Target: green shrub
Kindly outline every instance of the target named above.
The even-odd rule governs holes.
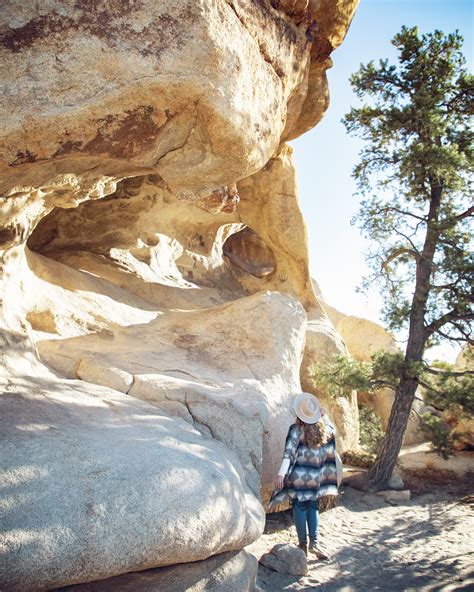
[[[453,455],[453,446],[455,439],[452,433],[452,429],[450,425],[440,417],[430,412],[426,412],[421,416],[420,427],[430,441],[435,451],[445,459],[448,459],[449,456]]]
[[[383,438],[384,434],[381,421],[380,419],[373,410],[365,406],[359,406],[359,413],[360,437],[360,446],[366,451],[372,454],[377,454]]]

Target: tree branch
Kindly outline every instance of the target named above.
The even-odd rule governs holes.
[[[417,256],[421,256],[418,249],[409,236],[405,234],[396,228],[392,226],[392,231],[396,234],[402,237],[411,245],[412,249],[417,255]],[[414,236],[415,232],[411,235]]]
[[[471,206],[469,209],[458,215],[440,222],[439,227],[442,231],[448,228],[461,220],[470,217],[473,213],[474,215],[474,206]]]
[[[470,313],[461,313],[456,309],[454,309],[443,315],[438,319],[433,321],[425,328],[429,336],[431,335],[436,331],[444,325],[453,321],[460,320],[467,320],[474,319],[474,314]]]
[[[408,254],[416,259],[417,261],[420,256],[419,252],[414,250],[406,247],[401,247],[396,249],[384,260],[382,262],[381,266],[383,270],[387,269],[389,263],[398,257],[403,254]]]
[[[449,114],[454,111],[464,113],[469,113],[467,109],[465,111],[460,108],[459,101],[460,99],[465,98],[467,99],[467,104],[470,105],[471,103],[471,97],[468,88],[463,88],[452,97],[449,101],[444,103],[443,105],[446,109],[446,114]]]
[[[460,291],[457,287],[457,285],[461,282],[463,278],[459,276],[453,281],[453,282],[441,285],[431,284],[429,289],[440,290],[448,289],[456,293],[459,293]]]
[[[440,336],[450,341],[458,342],[463,343],[467,343],[471,345],[474,345],[474,340],[470,336],[466,335],[462,337],[458,337],[452,336],[443,332],[439,329],[438,328],[437,332]]]
[[[428,390],[435,392],[437,394],[441,395],[442,393],[442,391],[438,390],[428,383],[420,379],[418,379],[418,384],[422,386]]]
[[[373,389],[386,388],[390,388],[395,391],[397,385],[391,382],[384,380],[379,379],[381,380],[370,380],[370,388]]]
[[[470,338],[470,333],[466,332],[464,327],[459,325],[459,324],[456,320],[452,320],[448,322],[454,326],[457,331],[466,338]],[[458,320],[469,320],[469,317],[462,317],[464,318]],[[471,318],[474,318],[474,315],[471,315]]]
[[[434,370],[432,367],[426,366],[425,371],[431,374],[438,375],[451,376],[455,376],[474,375],[474,371],[469,370],[463,371],[442,371]]]
[[[404,215],[412,217],[420,221],[425,222],[427,221],[427,218],[413,214],[412,212],[405,211],[395,207],[391,206],[387,206],[382,208],[381,208],[376,212],[379,214],[386,213],[390,211],[393,211],[401,214]]]

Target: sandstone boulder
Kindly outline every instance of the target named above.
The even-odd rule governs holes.
[[[233,234],[227,239],[223,246],[223,253],[232,266],[239,268],[244,272],[248,273],[258,278],[262,278],[271,274],[275,271],[276,265],[274,256],[272,251],[265,243],[259,235],[249,227],[245,227],[244,229]]]
[[[215,439],[205,438],[186,421],[166,415],[154,406],[123,394],[79,381],[59,381],[52,376],[48,379],[24,379],[0,396],[2,423],[2,573],[0,579],[5,590],[40,590],[158,566],[203,559],[213,554],[240,549],[258,537],[263,528],[264,514],[258,499],[247,485],[245,474],[237,457]]]
[[[313,318],[309,319],[303,360],[301,370],[301,381],[303,390],[315,394],[318,398],[336,427],[336,437],[337,447],[340,452],[357,448],[359,441],[359,421],[356,391],[352,393],[350,398],[342,397],[331,398],[315,383],[312,377],[312,366],[316,363],[324,363],[330,361],[336,355],[347,355],[347,350],[344,343],[329,319],[325,315],[318,312],[313,312]]]
[[[380,491],[375,494],[383,498],[386,502],[392,505],[399,505],[404,503],[410,501],[411,497],[411,492],[408,490],[394,491],[396,490],[383,490],[385,491]]]
[[[474,449],[474,419],[464,412],[460,415],[456,416],[451,413],[445,413],[444,415],[447,421],[450,425],[454,425],[453,432],[452,430],[453,435],[456,439],[453,445],[453,449],[458,451],[463,450],[470,450]]]
[[[386,486],[390,489],[400,491],[404,490],[404,484],[402,476],[399,469],[397,468],[396,467],[390,478]]]
[[[1,74],[8,92],[2,95],[1,109],[10,116],[2,121],[2,152],[0,166],[0,194],[9,196],[1,211],[5,217],[1,243],[9,245],[25,240],[40,218],[54,207],[75,207],[83,200],[100,198],[113,192],[119,179],[152,173],[157,174],[181,197],[196,200],[211,197],[215,191],[228,194],[235,181],[259,171],[276,152],[282,140],[301,134],[320,120],[327,106],[327,83],[324,71],[330,66],[329,53],[342,42],[358,1],[326,0],[306,6],[297,17],[266,2],[252,3],[239,1],[196,2],[188,0],[157,2],[146,0],[134,5],[96,4],[89,6],[68,0],[38,6],[27,2],[7,1],[0,12],[0,54]]]
[[[258,564],[256,559],[250,554],[243,551],[225,553],[200,561],[162,568],[152,569],[137,573],[127,574],[86,584],[81,584],[60,589],[64,592],[108,592],[112,590],[116,592],[156,592],[160,591],[177,592],[254,592]]]
[[[314,386],[308,386],[308,370],[312,363],[335,352],[345,351],[342,342],[314,297],[307,261],[306,229],[298,207],[295,173],[289,148],[285,148],[265,171],[239,184],[241,200],[234,212],[209,212],[201,206],[181,202],[161,182],[149,177],[122,182],[112,198],[82,204],[74,210],[56,210],[39,224],[29,242],[30,247],[68,266],[104,279],[145,301],[152,302],[166,317],[175,308],[194,310],[225,302],[248,293],[259,293],[265,289],[282,290],[292,293],[309,308],[312,319],[308,326],[305,355],[301,370],[303,387],[312,390]],[[357,406],[354,400],[324,401],[338,428],[338,444],[342,449],[355,447],[358,440]],[[111,387],[131,380],[117,377],[116,363],[109,357],[99,383]],[[72,308],[67,316],[76,325],[78,314],[86,309],[86,303]],[[276,267],[272,274],[261,273],[261,269],[268,268],[269,262]],[[103,347],[112,334],[106,332],[100,339]],[[99,290],[103,293],[113,293],[105,282]],[[289,389],[299,390],[300,386],[293,378]],[[82,371],[92,361],[85,359],[80,362]],[[143,378],[135,378],[134,393]],[[141,310],[147,307],[138,302],[134,305]],[[216,383],[222,382],[224,369],[220,367],[221,376]],[[151,370],[145,390],[153,379]],[[62,347],[58,341],[54,346],[60,351]],[[84,282],[75,279],[78,288]],[[271,475],[265,485],[270,488]],[[276,199],[271,191],[283,197]],[[236,265],[236,256],[241,263]]]
[[[264,566],[279,572],[279,573],[297,576],[305,576],[308,572],[307,559],[303,551],[297,547],[289,544],[277,544],[267,553],[260,558],[260,563]]]
[[[164,0],[129,3],[31,2],[7,0],[0,9],[0,74],[7,90],[0,99],[2,109],[0,169],[0,324],[5,355],[0,358],[5,454],[3,501],[6,517],[3,544],[8,576],[1,578],[12,590],[42,589],[236,551],[259,536],[264,514],[257,495],[265,500],[280,459],[292,394],[301,390],[299,372],[308,310],[311,318],[326,318],[313,293],[308,270],[304,223],[299,210],[291,151],[284,143],[318,123],[328,104],[326,72],[331,51],[341,43],[358,1],[274,2]],[[198,580],[196,590],[219,585],[250,587],[254,568],[243,555],[237,555],[215,569],[216,579],[203,577],[198,565],[168,573],[161,582]],[[253,236],[251,249],[238,243],[225,254],[226,239],[240,233]],[[59,377],[38,360],[38,354],[64,376]]]
[[[160,316],[150,323],[111,330],[106,334],[89,335],[60,340],[44,340],[38,346],[42,358],[62,374],[73,379],[83,367],[90,368],[89,360],[93,359],[93,370],[83,378],[107,386],[116,385],[125,375],[131,385],[127,394],[155,403],[174,401],[181,404],[196,427],[224,443],[239,456],[246,471],[249,484],[257,495],[261,482],[262,492],[270,492],[280,462],[287,429],[292,420],[290,406],[291,396],[300,389],[298,373],[306,325],[304,312],[300,304],[291,297],[277,293],[259,293],[211,309]]]
[[[457,482],[461,481],[470,484],[474,484],[474,451],[470,450],[458,451],[455,455],[445,459],[433,452],[430,444],[426,442],[425,443],[403,447],[400,453],[399,462],[402,472],[406,472],[412,477],[420,479],[425,476],[446,482],[452,481]]]
[[[455,438],[454,449],[458,451],[468,449],[474,449],[474,418],[468,414],[465,410],[461,409],[456,410],[452,410],[444,413],[443,416],[447,423],[453,427],[453,435]],[[459,371],[472,371],[474,368],[474,347],[470,346],[465,348],[459,353],[455,362],[455,368]]]
[[[261,278],[257,278],[250,274],[245,276],[239,275],[238,280],[246,290],[253,292],[263,290],[275,290],[287,292],[295,296],[308,311],[313,309],[322,315],[323,311],[314,294],[308,264],[307,229],[299,207],[295,167],[293,163],[291,146],[284,145],[279,153],[267,163],[265,167],[255,174],[238,182],[240,201],[237,211],[240,220],[258,234],[272,254],[275,262],[275,271]]]

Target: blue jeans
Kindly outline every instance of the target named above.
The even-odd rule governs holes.
[[[319,507],[318,500],[313,500],[303,501],[293,500],[293,517],[298,537],[300,543],[305,543],[307,538],[306,523],[308,526],[309,539],[316,542],[319,517]]]

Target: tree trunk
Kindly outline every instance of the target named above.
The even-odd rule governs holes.
[[[415,394],[418,384],[418,380],[413,370],[413,365],[422,361],[428,335],[425,325],[425,314],[430,288],[430,280],[433,267],[433,262],[440,231],[437,223],[442,191],[441,184],[432,182],[431,187],[431,195],[426,234],[422,253],[417,261],[416,282],[412,302],[407,346],[399,384],[397,388],[385,436],[375,462],[368,474],[368,487],[371,492],[386,488],[395,467],[401,448]]]
[[[397,389],[388,424],[385,436],[375,462],[368,474],[368,486],[370,491],[377,491],[386,488],[396,464],[402,444],[415,394],[418,385],[417,381],[408,377],[406,377],[401,380]]]

